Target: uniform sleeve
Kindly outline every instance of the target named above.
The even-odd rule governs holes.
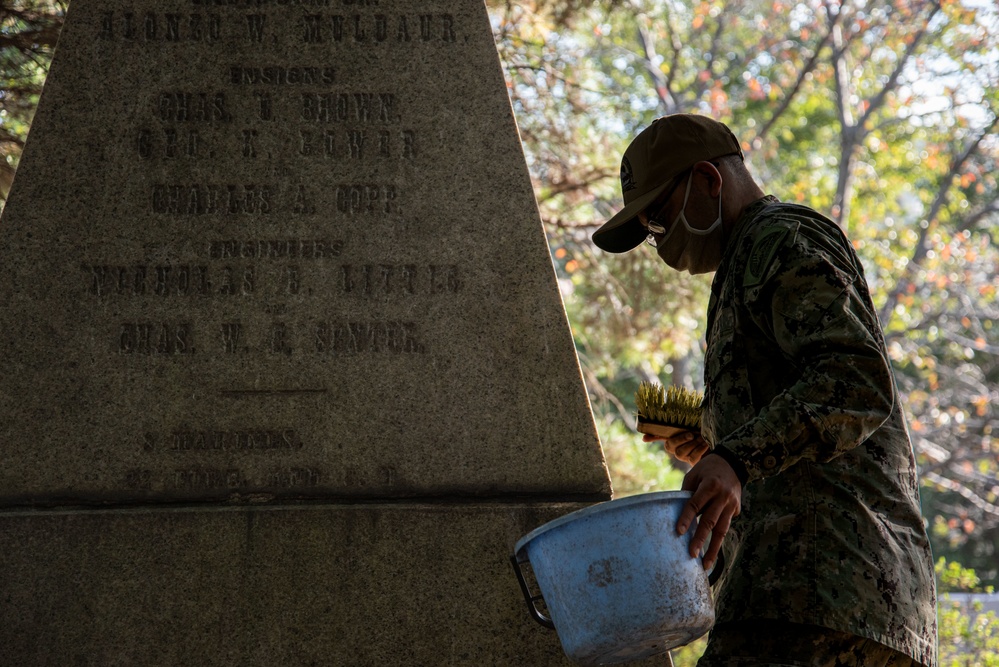
[[[862,443],[887,420],[893,408],[894,394],[890,365],[884,352],[883,338],[863,275],[851,249],[842,233],[804,225],[771,252],[769,262],[756,285],[745,291],[746,306],[754,325],[781,350],[785,358],[773,361],[786,367],[784,389],[751,420],[715,444],[743,462],[748,482],[773,475],[803,459],[824,463]]]

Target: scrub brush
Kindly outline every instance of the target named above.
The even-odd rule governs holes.
[[[658,383],[642,382],[635,396],[637,411],[637,431],[661,437],[670,437],[682,431],[690,431],[699,432],[703,394],[682,387],[672,386],[667,389]]]

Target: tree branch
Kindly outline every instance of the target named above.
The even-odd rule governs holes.
[[[809,60],[800,72],[791,90],[784,97],[780,105],[756,136],[753,141],[763,141],[779,118],[786,112],[809,74],[815,70],[820,60],[821,53],[831,40],[833,27],[838,24],[841,13],[836,13],[832,18],[832,22],[823,37],[815,48]]]
[[[999,115],[994,114],[990,123],[966,148],[962,154],[954,158],[947,173],[941,180],[937,194],[925,219],[927,224],[921,227],[913,253],[895,287],[889,294],[880,312],[882,322],[886,323],[894,310],[899,297],[905,292],[913,274],[929,251],[927,241],[930,231],[936,224],[940,211],[948,200],[953,181],[973,154],[977,151],[983,140],[992,134],[992,130],[999,124]]]
[[[868,105],[857,125],[863,126],[883,105],[889,93],[894,90],[897,85],[899,77],[910,59],[916,51],[927,32],[929,25],[933,18],[941,9],[940,0],[932,0],[931,9],[919,30],[906,48],[903,55],[897,60],[896,65],[888,80],[878,93],[868,101]]]
[[[664,73],[656,63],[659,57],[654,44],[654,39],[643,23],[644,17],[639,16],[637,23],[637,34],[642,53],[638,55],[644,68],[651,80],[661,108],[667,113],[674,113],[677,109],[677,103],[671,90],[672,82],[672,74],[675,70],[675,60],[678,51],[674,49],[674,64],[669,74]]]

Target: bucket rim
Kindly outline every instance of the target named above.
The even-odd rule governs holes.
[[[691,491],[673,490],[638,494],[608,501],[601,502],[559,517],[542,525],[523,536],[515,545],[514,554],[519,559],[522,552],[528,544],[542,534],[576,520],[613,509],[619,509],[627,506],[659,501],[681,499],[689,499],[692,495]]]

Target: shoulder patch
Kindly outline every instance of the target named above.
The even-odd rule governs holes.
[[[785,240],[795,230],[785,227],[768,230],[761,235],[754,241],[746,266],[743,283],[744,288],[759,285],[762,281],[773,260],[777,250]]]

